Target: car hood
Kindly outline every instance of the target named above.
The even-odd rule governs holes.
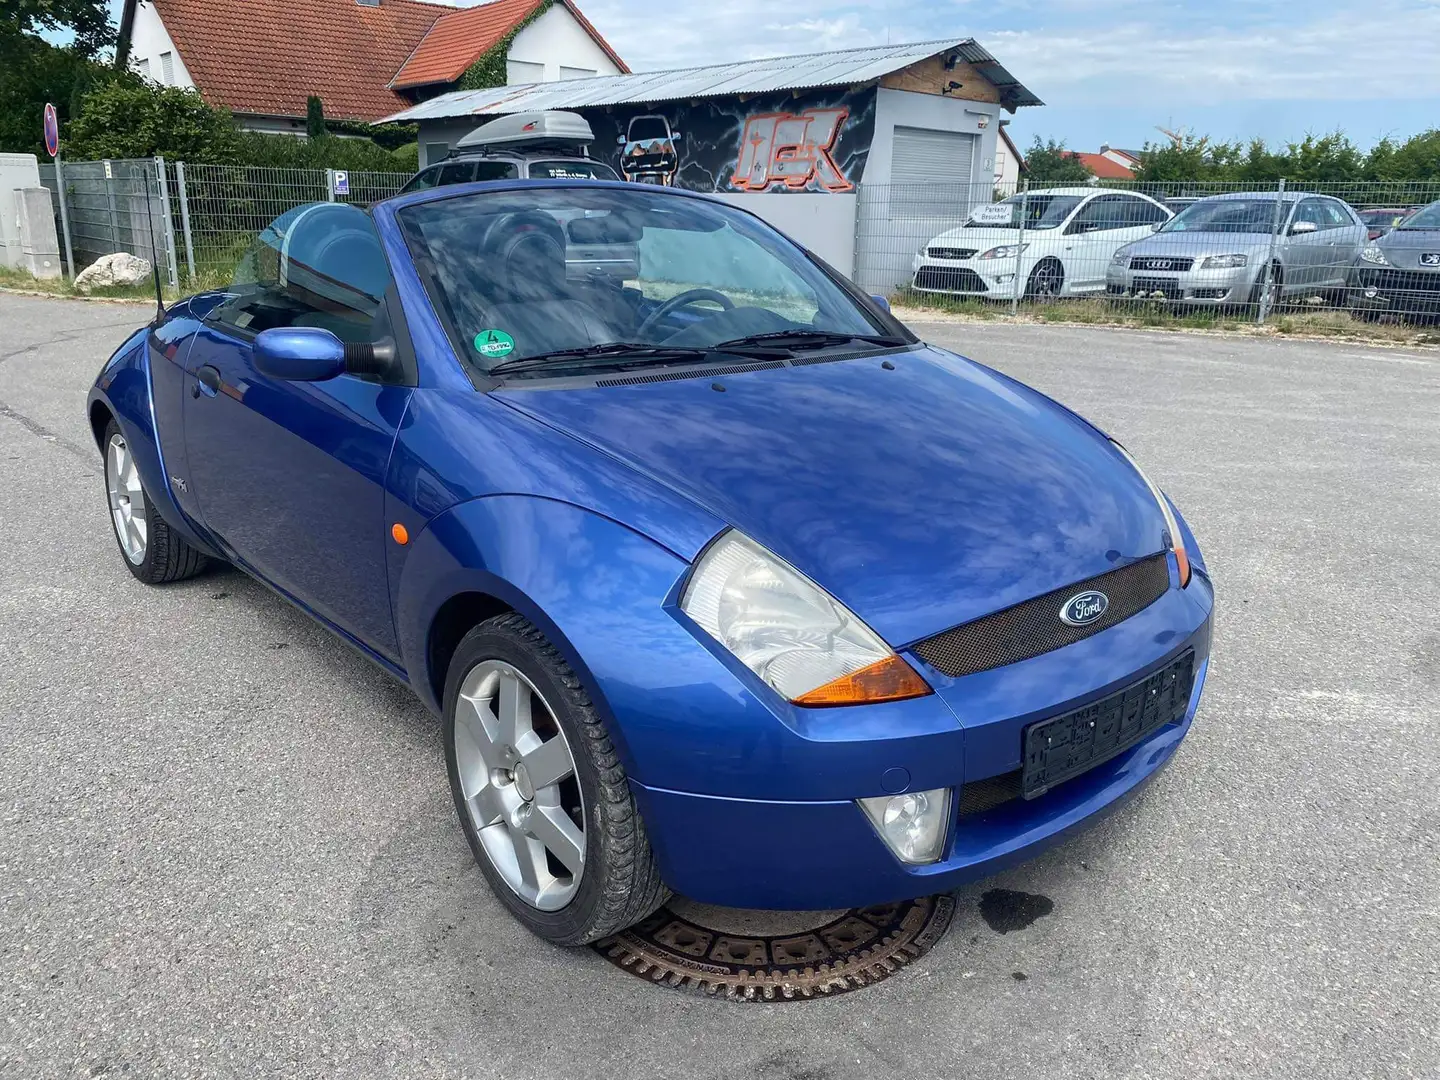
[[[1419,259],[1422,254],[1440,253],[1440,229],[1394,229],[1374,242],[1385,254],[1388,260],[1397,267],[1414,268],[1419,266]]]
[[[981,252],[994,247],[1019,243],[1022,238],[1018,228],[972,226],[952,229],[938,235],[929,241],[926,246],[973,247]],[[1024,235],[1025,242],[1035,242],[1058,235],[1056,229],[1026,229]]]
[[[1130,256],[1155,257],[1200,257],[1219,254],[1251,254],[1268,252],[1271,238],[1266,233],[1165,233],[1161,232],[1126,245],[1123,250]]]
[[[896,646],[1162,550],[1164,523],[1146,485],[1097,431],[1047,398],[994,372],[939,350],[922,348],[889,358],[872,357],[708,377],[634,383],[609,387],[502,389],[492,393],[503,402],[628,464],[747,534],[807,574]]]

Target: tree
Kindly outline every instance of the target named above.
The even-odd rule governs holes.
[[[33,153],[43,158],[44,152],[41,123],[44,105],[48,102],[56,105],[63,128],[72,116],[76,95],[116,76],[111,70],[71,49],[54,46],[37,36],[15,32],[13,27],[0,28],[0,152]]]
[[[328,134],[321,97],[310,95],[307,99],[307,118],[306,122],[308,138],[313,139],[323,138]]]
[[[238,136],[230,113],[207,105],[195,91],[146,83],[136,78],[106,84],[82,96],[79,115],[69,124],[67,156],[77,159],[134,158],[158,155],[200,163],[228,162],[235,157]]]
[[[1043,141],[1037,135],[1025,157],[1026,176],[1033,183],[1088,183],[1094,179],[1094,173],[1074,155],[1065,149],[1064,143],[1053,140]]]
[[[44,31],[71,31],[76,36],[72,47],[80,56],[91,58],[103,49],[114,44],[114,28],[110,20],[107,0],[0,0],[0,25],[28,36]]]

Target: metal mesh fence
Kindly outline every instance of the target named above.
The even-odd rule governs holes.
[[[1127,311],[1168,312],[1263,320],[1273,312],[1326,311],[1352,318],[1440,318],[1440,183],[1429,181],[1252,186],[1173,182],[1144,184],[1107,181],[1080,185],[860,184],[858,191],[853,277],[865,290],[921,304],[1022,307],[1082,303]],[[399,192],[409,175],[260,167],[194,165],[148,160],[64,163],[63,184],[76,269],[112,251],[129,251],[157,261],[174,286],[209,287],[225,284],[250,239],[288,209],[330,199],[365,206]],[[55,167],[45,166],[41,181],[59,195]]]
[[[985,185],[861,185],[857,222],[854,275],[866,290],[928,305],[1003,304],[1013,309],[1040,304],[1086,302],[1113,307],[1264,320],[1272,312],[1332,311],[1353,318],[1440,316],[1440,230],[1440,207],[1415,213],[1440,198],[1440,182],[1268,186],[1113,183],[1086,185],[1028,185],[1008,190]]]

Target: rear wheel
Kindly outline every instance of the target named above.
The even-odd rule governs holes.
[[[208,559],[171,529],[157,512],[143,489],[133,453],[117,422],[112,419],[104,430],[106,495],[114,534],[127,566],[135,577],[146,584],[164,584],[195,576],[207,567]]]
[[[1048,258],[1041,261],[1032,271],[1026,286],[1025,297],[1030,300],[1048,301],[1058,298],[1063,291],[1065,276],[1063,265],[1055,258]]]
[[[659,907],[670,894],[659,878],[642,821],[607,729],[581,684],[554,646],[527,619],[512,613],[490,619],[471,630],[459,644],[450,665],[444,700],[444,735],[448,774],[462,828],[480,867],[496,897],[532,932],[561,946],[590,943],[636,923]]]

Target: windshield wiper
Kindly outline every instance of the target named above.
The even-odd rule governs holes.
[[[607,366],[624,367],[648,366],[673,361],[702,361],[723,350],[719,347],[695,347],[623,342],[608,342],[590,346],[548,352],[504,362],[488,370],[488,374],[494,376],[553,367],[577,366],[587,361],[600,361]]]
[[[858,341],[879,346],[902,346],[910,343],[890,335],[862,334],[801,328],[754,334],[721,342],[713,347],[718,350],[737,349],[759,344],[770,344],[792,350],[818,348]]]

